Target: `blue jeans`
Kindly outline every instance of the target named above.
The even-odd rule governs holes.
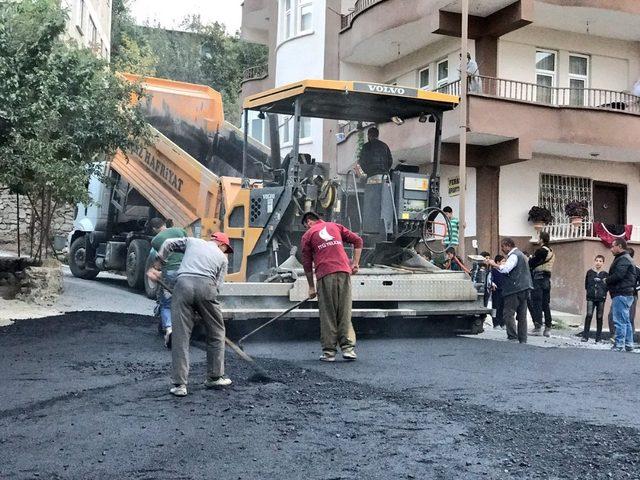
[[[160,297],[160,314],[162,327],[165,329],[172,327],[171,314],[171,304],[172,296],[166,289],[162,289]],[[164,281],[173,291],[177,280],[177,270],[164,272],[163,277]]]
[[[633,332],[630,319],[630,308],[633,302],[634,298],[633,296],[617,296],[612,299],[612,305],[613,319],[615,326],[615,346],[620,348],[625,347],[633,347]]]

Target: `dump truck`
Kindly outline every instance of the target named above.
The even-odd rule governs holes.
[[[151,233],[145,228],[149,219],[157,215],[187,229],[192,236],[207,238],[216,230],[228,233],[234,252],[229,259],[229,271],[221,295],[226,320],[267,318],[306,298],[308,287],[297,250],[304,229],[299,219],[306,211],[315,210],[327,219],[343,223],[364,237],[363,267],[353,280],[353,316],[357,318],[445,318],[453,330],[475,333],[482,331],[482,319],[487,312],[474,283],[466,273],[441,270],[416,253],[418,243],[434,251],[441,249],[449,221],[439,207],[439,168],[440,132],[443,113],[457,106],[458,97],[402,87],[351,81],[305,80],[248,97],[243,105],[245,124],[242,132],[224,123],[219,93],[205,87],[160,79],[129,77],[142,83],[147,93],[144,107],[154,134],[151,144],[132,152],[119,152],[108,166],[111,183],[102,187],[98,220],[92,230],[77,228],[70,235],[70,265],[74,275],[92,279],[102,270],[125,270],[129,285],[154,293],[144,274],[148,265]],[[353,172],[340,176],[331,171],[330,165],[300,152],[300,118],[310,117],[380,123],[396,118],[428,117],[435,127],[432,173],[423,175],[413,168],[401,167],[375,181],[359,178]],[[250,109],[269,122],[272,141],[270,149],[251,140],[246,133]],[[282,159],[278,146],[277,115],[292,117],[294,132],[291,151]],[[313,301],[287,315],[291,318],[317,318],[317,305]]]

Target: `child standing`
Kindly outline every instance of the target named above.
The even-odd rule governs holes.
[[[608,274],[603,268],[606,259],[601,255],[597,255],[594,260],[594,265],[591,269],[587,271],[585,278],[585,285],[587,304],[587,311],[585,321],[582,341],[587,342],[589,338],[590,328],[592,317],[595,309],[596,315],[597,329],[595,339],[596,343],[600,342],[603,322],[603,317],[604,307],[606,299],[607,289],[603,280],[607,278]]]
[[[493,323],[494,329],[504,329],[505,324],[503,315],[504,303],[502,292],[502,287],[505,275],[496,268],[491,269],[492,295],[492,306],[495,310],[495,315],[493,318]],[[503,255],[496,255],[494,261],[500,266],[507,262]]]

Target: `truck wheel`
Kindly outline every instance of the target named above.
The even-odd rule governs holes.
[[[146,296],[150,299],[157,300],[157,293],[159,286],[158,284],[152,283],[146,275],[146,273],[152,265],[155,260],[155,254],[149,254],[145,263],[144,288]]]
[[[151,247],[148,241],[140,239],[134,239],[130,244],[127,251],[126,268],[126,274],[128,285],[132,288],[140,290],[144,289],[145,275],[145,268],[148,255]]]
[[[86,262],[86,248],[85,244],[86,240],[85,236],[81,236],[72,242],[69,252],[69,265],[72,273],[75,277],[92,280],[98,275],[99,270],[87,267]]]

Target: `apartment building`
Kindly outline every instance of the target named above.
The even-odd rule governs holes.
[[[98,55],[108,61],[110,57],[112,0],[61,0],[62,7],[66,9],[69,17],[66,31],[68,36],[72,39],[78,42],[79,45],[89,47]]]
[[[550,209],[555,219],[548,227],[557,256],[553,285],[552,306],[575,314],[583,311],[583,275],[597,252],[611,256],[593,230],[594,222],[633,225],[632,242],[640,242],[640,98],[632,93],[640,75],[640,2],[633,0],[470,0],[469,38],[471,55],[478,65],[478,81],[469,92],[466,203],[467,251],[475,238],[482,249],[497,252],[500,237],[512,236],[523,250],[533,251],[536,232],[527,219],[528,210],[536,204]],[[324,45],[337,46],[337,71],[327,68],[323,77],[370,81],[459,93],[460,0],[352,0],[329,6],[326,2],[302,2],[320,16],[324,7],[325,31],[314,31],[314,35],[324,35]],[[283,27],[282,1],[245,1],[242,32],[258,31],[270,48],[270,64],[260,80],[246,79],[242,94],[276,85],[274,73],[290,68],[299,76],[287,80],[318,76],[318,72],[305,66],[319,55],[303,48],[287,59],[280,56],[276,33]],[[400,126],[391,123],[380,125],[381,138],[390,145],[394,158],[430,171],[433,124],[408,121]],[[441,177],[443,204],[458,208],[459,109],[444,115]],[[329,161],[337,172],[344,172],[353,164],[358,135],[345,124],[337,142],[331,127],[313,133],[313,143],[335,144],[335,155],[330,148],[322,150],[324,161]],[[590,212],[581,225],[572,227],[563,207],[571,200],[585,200]],[[258,14],[260,6],[272,10]],[[285,60],[295,66],[279,66]],[[275,43],[267,43],[264,38],[276,39]]]

